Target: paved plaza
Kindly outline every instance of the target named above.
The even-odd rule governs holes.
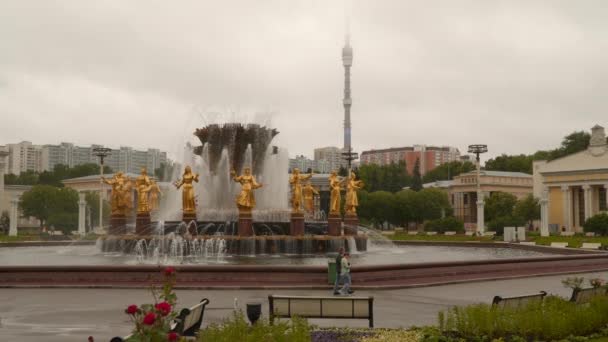
[[[123,312],[127,305],[151,302],[151,295],[144,289],[0,289],[0,301],[4,304],[0,317],[0,340],[39,341],[59,342],[84,341],[91,335],[95,337],[95,341],[108,341],[112,336],[128,334],[132,324]],[[394,290],[357,291],[357,295],[375,297],[375,327],[406,327],[417,325],[435,324],[437,312],[451,306],[483,302],[490,303],[494,295],[506,296],[530,293],[544,290],[552,294],[568,297],[572,291],[562,286],[561,280],[568,276],[564,275],[495,281],[480,282]],[[212,301],[206,310],[203,325],[220,322],[233,313],[234,299],[237,298],[239,307],[243,310],[247,302],[263,302],[263,314],[268,315],[267,296],[271,294],[312,295],[329,295],[330,291],[314,290],[185,290],[177,291],[180,307],[190,306],[206,296]],[[336,326],[367,327],[367,320],[310,320],[320,326]],[[608,272],[581,274],[576,276],[608,278]]]

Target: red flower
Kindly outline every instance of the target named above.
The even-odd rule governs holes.
[[[156,310],[163,316],[167,316],[171,311],[171,306],[169,303],[165,302],[162,302],[155,305]]]
[[[138,305],[129,305],[125,311],[125,312],[130,315],[135,315],[138,311],[139,310],[137,306]]]
[[[166,267],[163,271],[164,275],[166,276],[170,276],[175,274],[175,270],[174,267],[170,266],[168,267]]]
[[[171,332],[167,334],[167,340],[170,341],[177,341],[177,340],[179,336],[178,334],[174,332]]]
[[[154,324],[156,319],[156,315],[153,313],[149,313],[144,317],[143,322],[146,325],[152,325]]]

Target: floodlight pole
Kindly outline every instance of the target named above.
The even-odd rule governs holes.
[[[488,151],[487,145],[483,144],[477,144],[473,145],[469,145],[468,150],[469,153],[474,153],[476,156],[477,182],[477,235],[483,235],[485,230],[484,207],[484,201],[483,196],[481,191],[480,180],[480,159],[479,155]]]
[[[99,204],[99,226],[100,230],[103,226],[102,224],[103,212],[103,196],[102,198],[103,190],[103,180],[102,178],[104,174],[104,158],[111,154],[111,149],[107,148],[100,147],[93,149],[93,154],[100,158],[100,181]]]

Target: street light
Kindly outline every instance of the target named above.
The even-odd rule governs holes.
[[[341,153],[343,157],[342,158],[348,162],[348,175],[350,178],[351,170],[351,165],[352,161],[358,159],[358,153],[354,152],[352,152],[352,148],[349,147],[348,151]]]
[[[468,152],[476,155],[477,181],[477,228],[478,234],[483,234],[485,226],[484,217],[484,201],[481,193],[480,180],[480,159],[479,155],[488,152],[487,145],[483,144],[476,144],[468,146]]]
[[[93,154],[98,157],[99,157],[100,161],[100,176],[103,177],[104,173],[104,158],[111,154],[111,148],[97,147],[93,149]],[[103,205],[102,192],[103,194],[103,181],[100,177],[100,182],[99,205],[99,227],[102,228]]]

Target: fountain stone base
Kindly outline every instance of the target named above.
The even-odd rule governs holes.
[[[183,212],[182,219],[183,222],[188,226],[188,230],[189,234],[193,235],[197,235],[198,234],[195,227],[194,227],[188,224],[193,221],[197,222],[196,212]]]
[[[136,218],[136,234],[139,235],[143,235],[147,233],[147,232],[150,228],[151,219],[150,214],[149,212],[138,212]]]
[[[110,222],[109,235],[122,235],[126,234],[126,226],[127,220],[125,215],[117,214],[113,214],[112,213]]]
[[[241,211],[240,213],[239,211],[238,228],[238,235],[241,236],[252,236],[253,234],[253,220],[252,215],[250,211]]]
[[[290,231],[290,235],[295,236],[301,236],[305,234],[304,215],[302,212],[292,212],[291,214]]]
[[[341,234],[341,228],[342,222],[340,214],[336,213],[330,213],[328,219],[328,235],[333,236],[340,236]]]
[[[346,214],[344,218],[344,234],[347,235],[357,235],[358,232],[357,227],[359,224],[358,216],[355,214]]]

